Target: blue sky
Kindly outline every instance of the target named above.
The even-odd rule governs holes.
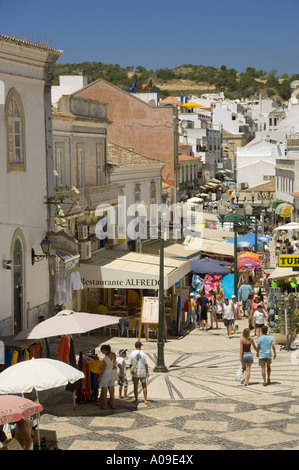
[[[213,0],[152,0],[148,2],[127,2],[123,0],[0,0],[0,33],[29,40],[46,42],[48,46],[65,51],[57,63],[78,63],[86,61],[98,61],[107,64],[119,64],[123,67],[142,65],[148,69],[171,68],[184,64],[189,64],[219,67],[223,65],[241,72],[248,66],[267,71],[276,70],[280,76],[283,73],[299,73],[298,52],[298,36],[299,0]]]

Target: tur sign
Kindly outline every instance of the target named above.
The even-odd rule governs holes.
[[[295,267],[299,268],[299,255],[279,255],[278,260],[278,266],[281,267]]]

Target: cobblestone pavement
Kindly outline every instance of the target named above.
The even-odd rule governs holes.
[[[157,345],[155,340],[144,341],[143,349],[151,360],[148,387],[149,406],[143,403],[141,392],[139,405],[117,399],[115,410],[102,410],[92,403],[78,405],[73,409],[71,392],[64,391],[51,397],[44,404],[45,410],[41,418],[41,428],[55,430],[57,434],[59,449],[68,450],[175,450],[299,450],[299,351],[282,350],[277,345],[277,358],[272,365],[272,383],[266,387],[263,386],[260,368],[255,357],[248,388],[235,380],[235,374],[239,367],[239,339],[242,333],[237,333],[228,340],[224,326],[220,322],[220,329],[207,331],[193,330],[182,338],[170,337],[165,346],[164,356],[168,372],[164,373],[152,372],[156,362]],[[124,347],[130,352],[134,347],[135,338],[108,338],[93,335],[74,338],[77,351],[105,343],[110,344],[115,352]],[[240,331],[247,326],[245,320],[240,320]],[[129,386],[129,396],[133,397],[131,380]]]

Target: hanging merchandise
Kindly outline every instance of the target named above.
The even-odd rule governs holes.
[[[204,278],[205,295],[208,297],[209,297],[209,291],[211,290],[215,290],[216,286],[216,283],[220,283],[221,285],[222,275],[223,274],[206,274]]]
[[[102,365],[102,361],[100,361],[94,350],[89,350],[85,351],[81,351],[79,355],[79,361],[78,368],[84,373],[84,377],[81,381],[80,386],[78,390],[77,399],[79,403],[89,402],[96,401],[98,396],[99,380],[99,374],[101,370]]]
[[[221,287],[223,288],[225,296],[226,297],[230,299],[231,297],[234,293],[234,274],[228,274],[222,276],[222,282]]]
[[[64,335],[61,340],[58,346],[57,351],[59,359],[59,360],[68,364],[69,364],[70,350],[70,346],[69,337],[66,335]]]
[[[84,287],[82,283],[81,278],[79,271],[73,271],[71,274],[71,282],[73,290],[82,290]]]

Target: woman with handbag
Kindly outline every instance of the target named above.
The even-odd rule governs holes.
[[[101,351],[104,355],[103,363],[101,371],[99,375],[99,385],[101,388],[101,393],[99,401],[99,405],[103,409],[107,410],[107,395],[109,390],[110,399],[109,403],[111,408],[115,409],[115,396],[114,391],[115,381],[114,368],[117,373],[116,356],[111,350],[111,347],[108,345],[104,345],[101,347]]]
[[[257,348],[255,344],[254,339],[250,337],[250,329],[246,327],[243,331],[243,334],[240,340],[240,361],[242,365],[242,373],[243,377],[241,381],[242,384],[245,383],[245,386],[248,386],[251,370],[251,366],[253,362],[253,356],[251,350],[251,345],[257,352]]]

